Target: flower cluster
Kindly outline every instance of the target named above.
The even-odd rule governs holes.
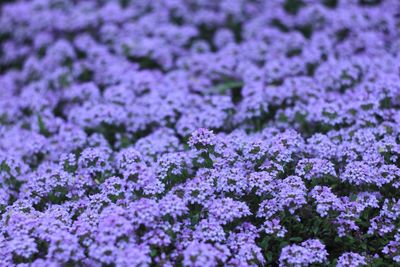
[[[394,0],[84,0],[0,1],[0,266],[135,266],[234,267],[273,266],[290,267],[323,266],[394,266],[400,262],[400,1]]]

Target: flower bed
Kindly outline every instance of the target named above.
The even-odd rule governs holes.
[[[0,266],[182,266],[186,267],[249,266],[396,266],[400,260],[400,1],[394,0],[128,0],[113,1],[34,0],[30,1],[0,1]]]

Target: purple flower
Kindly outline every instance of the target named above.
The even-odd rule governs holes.
[[[362,266],[367,265],[365,257],[360,255],[360,254],[352,252],[346,252],[348,253],[344,253],[339,257],[338,261],[337,266],[342,267],[349,266]]]
[[[279,260],[279,266],[293,266],[298,267],[305,266],[309,266],[313,264],[323,263],[326,261],[328,254],[325,249],[325,245],[322,244],[319,240],[313,239],[309,239],[309,240],[302,242],[301,245],[293,245],[287,246],[283,248]]]

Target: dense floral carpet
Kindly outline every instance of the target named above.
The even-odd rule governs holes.
[[[0,266],[105,266],[151,266],[218,267],[272,266],[291,267],[318,266],[400,266],[400,0],[91,0],[46,0],[2,1],[0,6]]]

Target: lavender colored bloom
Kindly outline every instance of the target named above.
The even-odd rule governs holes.
[[[279,263],[280,266],[295,266],[293,267],[309,266],[313,264],[322,263],[326,261],[328,255],[323,244],[318,240],[312,239],[308,239],[310,240],[305,241],[299,245],[294,245],[288,246],[283,248],[280,256]]]
[[[316,204],[316,209],[318,213],[319,213],[321,217],[324,217],[328,215],[328,211],[336,211],[341,209],[342,208],[342,204],[339,198],[333,193],[332,193],[330,188],[329,187],[319,186],[315,186],[310,193],[311,197],[315,200]]]
[[[263,226],[264,230],[267,234],[273,234],[279,237],[284,237],[287,231],[287,229],[280,224],[280,220],[278,219],[273,219],[269,221],[266,221]]]
[[[207,207],[209,215],[209,217],[215,219],[222,224],[225,224],[231,222],[237,218],[244,217],[251,214],[251,213],[248,207],[244,202],[236,201],[230,198],[222,198],[220,199],[212,199],[207,203]]]
[[[209,267],[217,266],[219,262],[223,262],[226,257],[226,247],[220,246],[214,246],[210,244],[204,243],[193,242],[184,250],[183,255],[183,266],[194,267],[206,266]]]
[[[336,176],[336,172],[332,163],[326,160],[318,159],[303,159],[298,162],[298,164],[296,167],[296,174],[300,176],[302,176],[306,179],[309,180],[313,178],[320,178],[324,176]]]
[[[198,148],[211,147],[214,145],[215,145],[215,137],[212,131],[210,131],[206,129],[198,129],[198,130],[192,133],[190,138],[189,143],[190,146]]]
[[[364,266],[367,264],[366,261],[365,257],[360,255],[360,254],[352,252],[348,252],[341,255],[338,260],[337,266],[341,267],[350,266]]]

